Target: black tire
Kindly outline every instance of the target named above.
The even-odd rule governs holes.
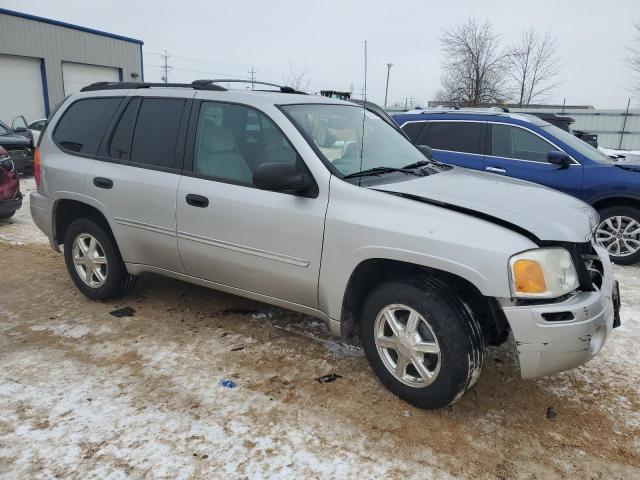
[[[0,215],[0,220],[5,220],[10,218],[13,217],[16,211],[15,210],[7,213],[1,214]]]
[[[420,408],[429,409],[441,408],[456,402],[474,385],[480,375],[484,360],[484,339],[481,327],[469,308],[447,285],[437,280],[421,278],[405,282],[394,281],[382,284],[373,290],[365,302],[362,312],[361,325],[361,335],[366,356],[373,370],[383,384],[392,392],[407,402]],[[375,334],[375,320],[385,307],[394,304],[401,304],[410,307],[419,313],[430,326],[439,344],[441,366],[432,384],[419,388],[407,385],[394,376],[386,366],[376,345]]]
[[[632,219],[640,225],[640,209],[631,206],[623,205],[602,208],[599,212],[601,220],[601,226],[597,227],[600,229],[602,225],[607,219],[620,216]],[[634,253],[629,255],[617,255],[614,253],[609,252],[611,261],[620,265],[630,265],[640,261],[640,249]],[[640,234],[632,237],[640,241]],[[602,245],[606,247],[606,242],[601,242]],[[600,237],[596,232],[596,240]],[[634,241],[633,245],[636,245]]]
[[[79,218],[72,222],[67,229],[64,238],[64,258],[69,275],[79,290],[90,299],[101,301],[119,297],[133,286],[135,278],[128,274],[114,239],[99,223],[89,218]],[[82,234],[92,235],[98,241],[107,261],[107,274],[103,285],[98,287],[91,287],[84,282],[75,268],[72,251],[75,239]]]

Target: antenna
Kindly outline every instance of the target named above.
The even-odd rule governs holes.
[[[365,127],[366,109],[367,99],[367,42],[365,39],[364,46],[364,77],[363,100],[363,106],[362,129],[361,141],[360,160],[360,166],[359,171],[362,172],[363,160],[364,143]],[[361,186],[361,181],[362,177],[360,175],[358,178],[358,185]]]

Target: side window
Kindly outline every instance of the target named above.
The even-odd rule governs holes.
[[[494,124],[492,127],[492,142],[491,151],[494,156],[532,161],[543,163],[547,163],[547,156],[549,152],[556,149],[550,143],[538,136],[524,129],[507,125],[502,125]]]
[[[135,128],[138,111],[141,102],[141,98],[133,98],[130,102],[120,118],[118,124],[113,133],[109,147],[109,157],[121,160],[130,160],[131,150],[133,138],[133,133]]]
[[[122,98],[118,97],[104,97],[79,100],[72,104],[65,112],[56,126],[53,136],[56,143],[64,149],[80,153],[91,155],[95,154],[106,129]]]
[[[175,167],[174,161],[177,138],[185,100],[176,98],[143,98],[137,116],[131,149],[130,158],[132,162],[164,167]]]
[[[479,122],[429,122],[429,128],[424,131],[418,140],[417,144],[427,145],[434,149],[447,150],[451,151],[478,154],[484,154],[484,140],[486,124]]]
[[[420,144],[416,141],[419,139],[420,134],[425,126],[427,122],[410,122],[402,126],[402,129],[407,135],[413,143]]]
[[[284,162],[296,164],[298,160],[296,152],[284,136],[269,118],[256,110],[238,105],[206,102],[201,105],[197,127],[194,154],[194,172],[199,174],[249,185],[253,185],[253,173],[262,163],[273,162]]]

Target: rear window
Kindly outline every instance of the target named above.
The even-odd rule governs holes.
[[[485,123],[477,122],[430,122],[416,143],[429,146],[434,149],[477,154],[484,154]]]
[[[56,143],[65,150],[95,156],[101,140],[113,115],[123,97],[104,97],[79,100],[72,104],[64,113],[56,127],[53,136]]]
[[[183,99],[170,99],[144,98],[138,112],[130,159],[132,162],[165,167],[174,167],[174,158],[177,139],[184,103]]]

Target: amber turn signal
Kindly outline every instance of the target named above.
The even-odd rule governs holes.
[[[547,289],[543,270],[539,263],[535,261],[526,259],[520,259],[515,262],[512,267],[516,292],[526,294],[536,294],[545,293]]]

